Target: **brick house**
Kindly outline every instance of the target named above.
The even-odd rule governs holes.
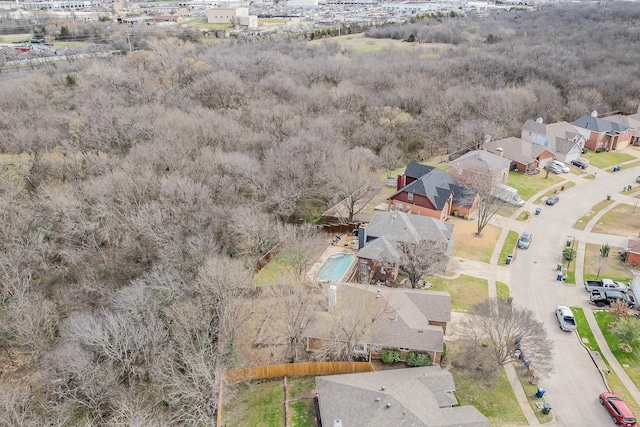
[[[478,198],[475,192],[459,184],[454,177],[438,168],[414,162],[410,162],[404,172],[398,175],[397,180],[396,192],[388,200],[388,209],[432,217],[440,220],[444,220],[455,212],[460,216],[472,216],[477,207]]]
[[[451,255],[454,243],[453,234],[454,224],[435,219],[431,217],[418,215],[409,215],[400,211],[378,212],[366,226],[360,227],[358,232],[359,248],[357,255],[358,259],[358,272],[361,283],[368,282],[372,279],[379,280],[395,280],[399,269],[398,265],[401,260],[402,253],[399,247],[399,243],[418,244],[423,241],[430,241],[442,247],[442,251],[447,257]]]
[[[640,265],[640,239],[636,238],[630,238],[628,241],[626,250],[625,263],[636,265]]]
[[[576,120],[572,124],[577,127],[580,133],[586,139],[585,144],[585,148],[594,151],[602,150],[607,151],[613,151],[623,149],[630,145],[634,135],[634,129],[622,124],[597,117],[597,112],[594,111],[591,115],[585,115]]]
[[[302,335],[305,340],[307,352],[317,351],[334,342],[346,342],[349,338],[345,332],[359,331],[355,353],[364,359],[380,357],[380,351],[385,348],[399,349],[403,361],[411,350],[429,353],[434,364],[439,364],[444,347],[444,335],[451,318],[451,296],[446,292],[408,289],[341,282],[336,282],[330,286],[328,293],[328,310],[313,314]],[[358,324],[358,319],[366,319],[366,323]]]

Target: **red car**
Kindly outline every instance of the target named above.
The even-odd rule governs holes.
[[[622,426],[636,426],[636,420],[632,413],[624,401],[614,394],[609,392],[604,392],[600,394],[599,399],[600,403],[608,410],[612,417],[615,424],[618,424]]]

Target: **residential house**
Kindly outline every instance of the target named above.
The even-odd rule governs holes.
[[[598,117],[596,110],[589,115],[584,115],[572,123],[586,139],[585,144],[585,148],[594,151],[611,151],[620,150],[629,146],[634,136],[634,130],[628,126]]]
[[[511,161],[510,170],[517,170],[526,175],[537,175],[544,166],[552,161],[554,157],[552,149],[545,146],[524,141],[521,138],[511,137],[499,140],[488,140],[483,144],[483,148],[492,153],[503,156]]]
[[[640,239],[636,238],[630,238],[628,241],[626,251],[625,259],[625,263],[636,265],[640,265]]]
[[[426,427],[490,427],[489,420],[473,406],[458,406],[453,378],[450,372],[437,366],[386,370],[363,373],[335,375],[316,377],[317,395],[321,421],[324,426],[369,427],[409,426]]]
[[[603,117],[607,120],[627,127],[633,129],[633,135],[630,144],[636,146],[640,146],[640,105],[637,112],[633,114],[629,115],[625,115],[617,114],[605,117]]]
[[[521,139],[528,143],[537,144],[546,147],[555,155],[555,159],[567,163],[580,158],[585,141],[584,137],[574,125],[564,121],[546,125],[541,117],[536,120],[528,120],[523,126],[521,134]]]
[[[410,350],[428,353],[435,364],[439,363],[443,350],[444,335],[451,318],[451,298],[447,292],[431,291],[397,288],[341,282],[335,282],[330,285],[327,293],[328,303],[327,311],[317,312],[313,314],[302,335],[305,340],[307,351],[317,351],[337,346],[349,345],[354,349],[354,353],[364,359],[380,357],[380,350],[387,348],[400,349],[403,361]]]
[[[476,192],[459,184],[453,176],[438,168],[414,162],[410,162],[404,172],[398,175],[397,180],[396,192],[388,200],[388,209],[432,217],[438,219],[443,220],[455,213],[459,216],[472,216],[478,204],[478,198]]]
[[[494,187],[499,184],[507,184],[510,161],[502,156],[483,150],[475,150],[469,152],[449,163],[449,174],[455,177],[458,182],[462,184],[470,184],[476,182],[482,182]]]
[[[359,228],[358,237],[359,242],[358,261],[358,269],[361,282],[367,282],[372,279],[381,280],[395,280],[398,273],[398,265],[401,261],[403,255],[399,243],[418,244],[423,241],[431,241],[442,247],[442,252],[448,256],[451,256],[454,240],[452,236],[454,225],[431,217],[418,215],[409,215],[400,211],[378,212],[367,225]]]

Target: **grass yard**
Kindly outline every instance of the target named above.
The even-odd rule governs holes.
[[[586,247],[584,261],[584,280],[593,280],[597,278],[607,278],[627,283],[632,279],[631,267],[620,260],[618,256],[618,251],[622,249],[618,247],[611,247],[609,255],[605,260],[599,277],[597,275],[597,271],[598,265],[601,261],[600,252],[601,245],[595,244],[587,244]]]
[[[592,208],[587,215],[580,217],[574,226],[575,229],[584,230],[586,226],[593,217],[600,211],[614,202],[613,200],[603,200],[592,207]]]
[[[11,34],[1,35],[0,38],[0,42],[3,43],[7,43],[20,42],[31,39],[33,35],[29,33],[25,33],[27,34]]]
[[[256,286],[266,286],[278,284],[281,276],[290,274],[291,270],[289,264],[284,257],[278,254],[263,268],[254,276],[253,283]]]
[[[518,233],[514,231],[509,231],[503,246],[499,257],[498,264],[506,264],[506,259],[508,254],[512,254],[515,252],[515,248],[519,237]]]
[[[258,383],[255,382],[247,385],[242,385],[235,390],[236,397],[230,402],[225,402],[223,409],[223,424],[229,427],[240,426],[280,427],[285,426],[285,418],[283,400],[283,388],[282,379],[279,378]],[[232,412],[225,408],[233,408]]]
[[[461,275],[455,279],[448,279],[440,277],[430,276],[427,281],[433,286],[428,290],[443,291],[449,292],[451,296],[451,308],[455,311],[468,311],[472,306],[485,300],[488,298],[488,280],[465,275]]]
[[[495,246],[502,230],[498,227],[490,224],[485,227],[483,231],[484,237],[478,238],[473,235],[477,230],[477,221],[452,218],[447,220],[455,225],[453,233],[454,243],[453,256],[489,263]]]
[[[525,200],[527,200],[544,189],[559,183],[563,181],[563,179],[560,175],[556,175],[551,173],[548,174],[548,178],[545,178],[547,172],[543,171],[539,175],[528,176],[516,171],[511,171],[509,174],[509,181],[508,185],[518,190],[518,194]]]
[[[640,347],[634,346],[634,351],[630,353],[625,353],[618,348],[619,340],[608,325],[610,322],[614,322],[615,317],[609,310],[600,310],[595,312],[593,312],[604,337],[611,351],[621,365],[628,365],[629,367],[624,369],[637,387],[640,385]],[[638,327],[640,327],[640,319],[633,318],[638,322]],[[635,412],[640,413],[640,411]]]
[[[635,157],[627,154],[615,151],[596,153],[592,151],[588,151],[581,156],[588,160],[590,164],[597,168],[603,169],[617,165],[624,162],[629,161],[636,159]]]
[[[636,207],[626,204],[619,204],[601,217],[597,224],[593,227],[592,232],[597,233],[618,235],[619,236],[636,236],[640,227],[640,207]]]
[[[291,421],[290,425],[293,427],[317,427],[317,422],[315,416],[315,407],[313,399],[304,399],[293,402],[289,402],[289,406],[291,414]]]
[[[482,384],[465,373],[455,369],[451,369],[456,388],[455,394],[458,400],[461,405],[472,405],[488,418],[491,426],[504,426],[527,425],[526,419],[521,410],[509,381],[503,369],[491,380],[491,384]]]
[[[383,50],[396,50],[414,52],[421,59],[437,59],[440,57],[439,52],[443,49],[450,49],[452,45],[432,43],[434,44],[407,43],[401,40],[367,38],[363,33],[346,35],[331,38],[331,43],[337,43],[341,49],[347,49],[363,53],[377,52]],[[308,42],[311,44],[323,43],[325,40],[315,40]]]
[[[500,282],[496,282],[496,289],[497,297],[504,300],[508,299],[510,295],[510,290],[507,284]]]
[[[584,345],[591,351],[600,351],[599,347],[591,330],[587,322],[584,312],[583,308],[577,307],[571,307],[576,322],[578,334],[582,340]]]
[[[561,186],[563,187],[551,189],[545,193],[540,197],[536,199],[536,203],[541,203],[548,197],[554,195],[560,196],[564,190],[572,187],[576,185],[575,184],[574,182],[569,181]]]

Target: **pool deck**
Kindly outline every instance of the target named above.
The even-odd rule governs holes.
[[[329,245],[318,259],[309,269],[307,273],[307,277],[310,281],[314,282],[318,281],[317,273],[320,269],[328,257],[331,255],[339,253],[344,253],[357,255],[358,238],[356,236],[348,235],[341,235],[341,239],[337,242],[335,246]],[[348,270],[349,272],[353,266],[353,262]]]

